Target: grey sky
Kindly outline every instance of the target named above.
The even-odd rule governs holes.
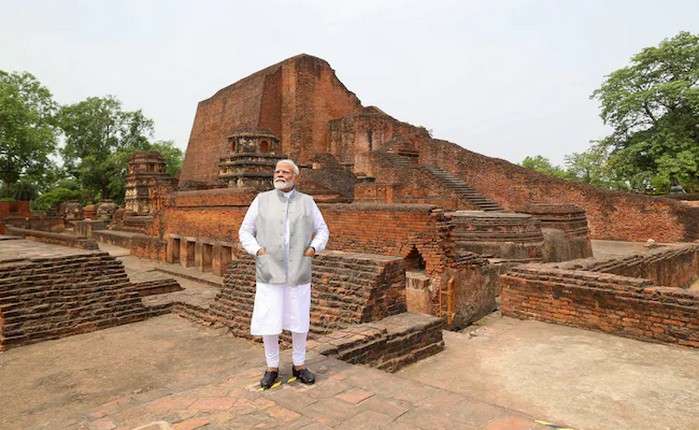
[[[0,70],[29,71],[50,88],[59,103],[73,103],[89,96],[116,95],[127,109],[141,109],[156,122],[156,139],[173,139],[182,150],[186,147],[197,103],[221,88],[264,67],[303,52],[326,59],[336,71],[339,79],[367,105],[376,105],[398,119],[431,129],[435,137],[446,139],[483,154],[520,162],[525,155],[542,154],[560,164],[565,154],[586,149],[589,140],[603,137],[607,131],[599,119],[597,103],[587,98],[609,72],[626,64],[633,54],[683,30],[699,33],[699,2],[695,1],[332,1],[270,1],[248,2],[218,1],[0,1]]]

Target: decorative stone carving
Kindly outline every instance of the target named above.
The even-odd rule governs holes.
[[[219,164],[219,183],[227,187],[236,188],[251,188],[257,190],[267,190],[272,188],[273,171],[278,161],[285,158],[281,153],[281,145],[279,139],[272,133],[262,130],[246,130],[236,132],[227,138],[230,154],[226,157],[221,158]]]
[[[140,151],[133,154],[129,160],[124,203],[125,209],[132,212],[137,215],[149,215],[153,213],[156,206],[155,201],[161,194],[165,194],[174,188],[174,179],[166,173],[166,164],[161,155],[157,152],[148,152]]]

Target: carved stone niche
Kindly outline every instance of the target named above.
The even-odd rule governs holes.
[[[275,135],[265,130],[243,130],[234,133],[227,138],[228,147],[230,152],[227,156],[220,159],[218,178],[220,184],[225,187],[245,189],[266,190],[272,188],[273,171],[278,161],[286,158],[281,152],[281,143]]]

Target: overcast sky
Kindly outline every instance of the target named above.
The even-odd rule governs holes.
[[[526,155],[541,154],[560,164],[565,154],[586,149],[590,140],[603,137],[608,131],[599,119],[597,102],[588,98],[608,73],[627,64],[633,54],[683,30],[699,33],[699,1],[423,1],[163,1],[16,1],[0,0],[0,70],[31,72],[52,91],[58,103],[73,103],[90,96],[115,95],[128,110],[139,109],[155,121],[157,139],[172,139],[185,150],[198,101],[209,97],[221,88],[271,64],[303,52],[328,60],[340,79],[365,105],[375,105],[398,119],[431,129],[434,137],[446,139],[483,154],[520,162]]]

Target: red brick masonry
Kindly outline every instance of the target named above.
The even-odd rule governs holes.
[[[87,252],[83,254],[57,257],[5,260],[0,267],[0,350],[11,347],[88,332],[121,324],[142,320],[152,315],[142,303],[139,292],[133,288],[121,262],[105,253],[97,252]]]
[[[524,319],[529,318],[577,327],[597,330],[647,341],[669,343],[699,348],[699,291],[679,288],[698,278],[699,245],[687,245],[680,248],[662,249],[641,258],[637,256],[592,263],[570,269],[559,268],[564,264],[535,264],[518,266],[500,277],[502,314]],[[625,273],[651,278],[621,276],[603,271]],[[661,286],[654,283],[660,280],[674,286]]]
[[[395,372],[406,365],[437,353],[444,349],[442,330],[445,326],[443,319],[426,315],[410,313],[402,313],[376,322],[357,325],[331,333],[316,340],[310,342],[309,347],[327,356],[334,356],[344,361],[354,364],[365,364],[391,372]]]

